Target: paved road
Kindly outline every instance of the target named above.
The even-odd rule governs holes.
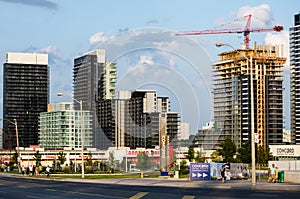
[[[254,188],[251,184],[251,181],[244,180],[238,181],[231,181],[223,184],[218,181],[194,181],[167,179],[151,179],[147,178],[141,179],[106,179],[108,180],[72,179],[55,180],[51,179],[37,179],[30,177],[24,177],[0,174],[0,198],[39,198],[54,199],[65,198],[63,199],[73,198],[77,199],[87,198],[91,199],[98,198],[104,199],[109,198],[121,199],[125,198],[134,199],[174,199],[214,198],[273,198],[299,198],[300,192],[300,185],[270,184],[263,182],[259,182]]]
[[[172,178],[152,178],[136,179],[132,178],[128,179],[78,179],[66,178],[64,179],[55,179],[58,181],[84,182],[103,184],[110,184],[127,185],[131,185],[160,186],[181,187],[198,188],[196,187],[209,188],[222,188],[226,189],[231,188],[241,188],[263,190],[261,189],[268,190],[275,190],[282,189],[280,190],[300,191],[300,184],[296,184],[274,183],[267,183],[264,181],[258,181],[256,186],[252,186],[251,180],[236,180],[226,181],[226,183],[221,183],[221,181],[214,181],[216,180],[208,181],[190,181],[186,179],[179,179],[179,180]]]

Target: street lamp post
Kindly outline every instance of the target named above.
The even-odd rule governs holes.
[[[17,156],[18,168],[19,172],[21,172],[20,161],[21,161],[20,157],[19,142],[18,128],[17,123],[17,119],[14,119],[14,122],[11,121],[7,119],[2,119],[5,120],[14,125],[15,127],[16,138],[17,150]]]
[[[18,168],[19,172],[21,172],[20,162],[21,160],[20,156],[19,143],[19,137],[18,132],[17,119],[14,119],[14,122],[16,134],[17,149],[17,154]]]
[[[83,136],[84,138],[83,133],[83,115],[82,104],[82,100],[78,100],[72,97],[73,100],[80,104],[80,126],[81,142],[81,154],[82,170],[81,168],[82,172],[82,178],[86,177],[85,176],[85,174],[84,169],[85,171],[84,164],[84,143]],[[63,93],[57,93],[57,96],[63,96]]]
[[[254,119],[254,98],[253,93],[254,95],[253,82],[253,69],[252,56],[250,56],[250,59],[244,55],[239,51],[232,46],[228,44],[219,43],[221,44],[216,44],[217,47],[227,46],[231,48],[238,53],[244,57],[247,61],[247,74],[248,72],[248,62],[250,62],[250,94],[251,112],[251,144],[252,164],[252,185],[256,185],[256,176],[255,157],[255,138]]]

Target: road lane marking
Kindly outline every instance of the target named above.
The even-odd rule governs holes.
[[[139,199],[148,194],[148,192],[140,192],[135,195],[129,198],[130,199]]]
[[[220,189],[230,189],[233,187],[229,186],[224,185],[226,186],[220,185],[215,185],[217,186],[212,186],[213,188]]]
[[[194,199],[196,197],[194,196],[186,195],[181,198],[183,199]]]
[[[41,197],[30,195],[26,197],[33,198],[39,198]]]
[[[72,191],[64,190],[50,189],[48,188],[44,190],[46,190],[55,192],[59,192],[73,194],[77,194],[89,196],[103,197],[110,198],[121,199],[125,199],[125,197],[113,196],[106,195],[100,194],[88,193]]]

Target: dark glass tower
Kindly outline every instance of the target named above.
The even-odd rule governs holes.
[[[39,116],[40,112],[46,112],[49,96],[49,84],[48,61],[48,54],[20,53],[7,53],[6,58],[6,63],[4,63],[3,94],[3,148],[8,149],[13,149],[17,146],[16,133],[16,126],[18,130],[19,146],[22,147],[27,147],[31,145],[38,145],[39,121]]]
[[[300,87],[300,13],[299,13],[295,15],[294,16],[294,26],[289,28],[290,34],[290,72],[290,97],[291,105],[290,103],[291,111],[291,140],[292,144],[300,144],[300,91],[299,93]]]
[[[100,149],[105,149],[109,146],[109,142],[100,127],[99,123],[97,119],[97,112],[99,97],[98,99],[99,94],[102,90],[98,91],[99,82],[105,66],[105,50],[94,50],[96,51],[89,52],[79,57],[74,59],[73,76],[73,97],[77,100],[82,100],[83,104],[82,105],[83,110],[87,110],[91,111],[93,123],[92,122],[93,140],[93,147]],[[80,107],[79,103],[74,102],[74,109],[79,111]]]

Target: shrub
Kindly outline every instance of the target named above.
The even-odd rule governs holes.
[[[85,172],[88,173],[94,173],[93,166],[86,166],[85,168]]]
[[[63,172],[67,174],[70,173],[70,167],[69,166],[65,166],[63,170]]]

